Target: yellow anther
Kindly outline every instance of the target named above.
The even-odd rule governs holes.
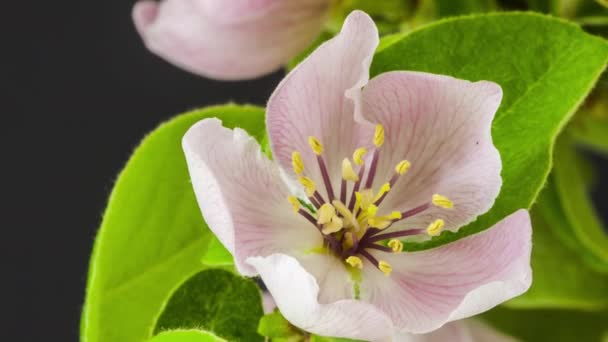
[[[355,229],[355,231],[359,231],[359,226],[351,211],[349,211],[345,204],[338,200],[333,200],[332,203],[337,212],[340,213],[347,223],[349,223],[353,225]]]
[[[320,155],[323,153],[323,146],[320,141],[316,138],[312,136],[310,136],[308,142],[309,140],[309,145],[310,145],[312,149],[315,154]]]
[[[453,208],[453,202],[446,197],[438,194],[434,194],[432,197],[432,202],[435,206],[447,209],[449,209]]]
[[[316,186],[313,180],[308,177],[299,177],[299,181],[305,189],[305,191],[308,197],[309,197],[313,196],[316,190]]]
[[[386,217],[372,217],[368,218],[368,223],[371,227],[379,229],[385,229],[392,224],[393,220],[390,219]]]
[[[407,160],[403,160],[397,164],[395,168],[396,173],[400,174],[398,175],[402,175],[404,174],[410,169],[411,165],[411,163]]]
[[[392,267],[388,262],[380,260],[378,264],[378,267],[387,277],[390,276],[390,275],[392,271]]]
[[[378,124],[377,126],[376,124],[373,142],[376,147],[379,147],[383,145],[384,141],[384,129],[382,125]]]
[[[355,182],[359,180],[359,178],[357,174],[353,169],[352,165],[349,159],[345,158],[342,163],[342,177],[344,180],[351,181]]]
[[[365,148],[361,147],[356,150],[355,151],[353,154],[353,159],[355,163],[355,164],[360,165],[364,164],[363,156],[367,153],[367,150]]]
[[[440,234],[445,224],[444,220],[440,219],[438,219],[434,221],[427,227],[427,234],[431,236],[436,236]]]
[[[355,268],[362,269],[363,265],[362,261],[359,257],[355,256],[350,256],[344,261],[347,263],[351,266]]]
[[[300,203],[298,199],[294,196],[289,196],[288,199],[289,202],[292,206],[294,212],[298,212],[300,208]]]
[[[294,151],[292,154],[292,165],[294,172],[298,175],[299,175],[303,172],[304,168],[304,164],[301,155],[298,151]]]
[[[401,241],[394,239],[393,239],[388,242],[388,246],[391,248],[394,253],[399,253],[403,251],[403,244]]]
[[[402,218],[402,216],[401,212],[397,211],[393,211],[388,217],[393,220],[398,220]]]
[[[372,204],[368,206],[366,210],[367,214],[371,217],[374,217],[376,214],[378,210],[378,207],[375,205]]]
[[[333,216],[330,221],[323,226],[322,232],[327,235],[333,233],[340,231],[343,227],[343,220],[337,216]]]
[[[375,203],[387,193],[390,191],[391,187],[390,188],[390,183],[387,182],[382,185],[378,193],[374,198],[373,202]]]
[[[326,203],[319,208],[318,214],[317,223],[321,224],[325,224],[330,222],[331,220],[335,215],[336,210],[335,209],[332,204]]]

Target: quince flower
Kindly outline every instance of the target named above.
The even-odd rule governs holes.
[[[321,31],[329,9],[329,0],[163,0],[159,2],[152,0],[141,0],[133,7],[132,15],[135,26],[149,50],[185,70],[211,78],[229,80],[254,78],[272,72],[288,62],[294,56],[308,46]]]
[[[274,161],[267,159],[257,142],[240,129],[225,129],[218,119],[204,119],[189,129],[182,142],[198,204],[210,228],[233,256],[240,274],[261,277],[283,315],[296,327],[320,335],[376,341],[403,340],[410,334],[429,333],[452,321],[473,316],[526,291],[530,285],[531,226],[527,210],[515,212],[488,230],[430,250],[410,252],[403,249],[403,238],[427,238],[448,230],[455,231],[491,208],[501,186],[501,159],[491,139],[491,123],[503,95],[500,86],[486,80],[474,83],[445,76],[417,72],[391,71],[369,80],[369,69],[379,36],[373,21],[364,13],[356,10],[348,16],[340,33],[317,49],[281,82],[268,102],[266,123]]]

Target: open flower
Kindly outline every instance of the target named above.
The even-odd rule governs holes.
[[[149,49],[170,62],[191,72],[216,79],[244,79],[257,77],[276,70],[309,45],[321,30],[329,7],[329,0],[163,0],[159,2],[152,0],[142,0],[134,6],[132,15],[135,26]]]
[[[443,230],[456,230],[491,208],[501,186],[501,159],[491,140],[491,123],[502,96],[499,85],[484,81],[473,83],[444,76],[415,72],[388,72],[369,81],[368,70],[379,38],[375,25],[364,12],[355,11],[347,19],[339,35],[323,44],[285,78],[270,98],[267,109],[267,127],[275,163],[264,155],[256,141],[240,129],[228,130],[216,119],[206,119],[194,125],[184,137],[183,145],[197,199],[208,225],[234,257],[238,271],[247,276],[260,275],[284,316],[297,327],[321,335],[378,341],[434,331],[444,324],[480,313],[527,290],[531,282],[530,257],[531,222],[526,210],[517,211],[486,231],[434,249],[415,252],[403,251],[402,238],[436,236]]]

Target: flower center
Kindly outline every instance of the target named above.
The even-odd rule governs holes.
[[[373,141],[375,147],[369,163],[363,158],[367,153],[366,148],[359,148],[354,151],[352,161],[348,158],[343,159],[341,171],[342,173],[339,197],[335,196],[323,155],[324,147],[316,137],[309,137],[309,143],[317,158],[318,166],[328,195],[325,199],[317,190],[317,185],[312,179],[304,175],[304,165],[300,152],[294,151],[292,155],[292,165],[300,183],[304,188],[308,199],[300,199],[290,195],[288,199],[294,210],[305,218],[318,229],[324,238],[324,247],[342,260],[350,267],[362,269],[363,265],[362,257],[368,260],[388,277],[393,269],[390,264],[373,256],[368,250],[372,249],[388,253],[399,253],[403,251],[403,243],[397,238],[424,234],[437,237],[441,232],[445,222],[441,219],[437,219],[430,223],[427,228],[409,229],[384,232],[396,222],[409,218],[425,211],[433,206],[449,209],[453,209],[453,203],[444,196],[436,194],[427,202],[405,211],[394,211],[380,215],[378,207],[399,179],[406,174],[412,164],[405,159],[395,165],[393,176],[375,192],[372,188],[380,155],[380,149],[384,142],[384,130],[382,125],[376,125]],[[349,194],[349,183],[354,184]]]

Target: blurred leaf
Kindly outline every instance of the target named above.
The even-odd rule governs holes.
[[[234,264],[234,259],[230,253],[217,238],[218,237],[213,236],[210,240],[201,260],[204,265],[211,266],[229,266]]]
[[[260,290],[252,280],[241,277],[227,271],[218,269],[203,270],[192,277],[179,287],[172,295],[159,318],[154,329],[156,333],[166,330],[183,328],[204,329],[230,341],[263,341],[262,337],[257,332],[258,323],[263,314]]]
[[[604,118],[605,117],[594,116],[592,113],[582,112],[581,115],[577,115],[577,117],[568,128],[568,132],[576,142],[597,151],[608,155],[608,117]]]
[[[224,126],[231,127],[238,125],[260,140],[265,135],[264,110],[259,107],[228,105],[198,110],[178,117],[164,124],[147,136],[136,150],[120,175],[113,190],[96,239],[90,263],[86,299],[81,322],[81,340],[89,342],[107,341],[122,342],[144,341],[151,336],[154,322],[173,289],[203,267],[200,260],[212,236],[201,216],[190,182],[181,146],[182,136],[191,125],[205,117],[216,116],[223,120]]]
[[[579,341],[584,342],[599,342],[606,338],[608,333],[608,311],[594,313],[570,310],[514,310],[502,307],[498,307],[482,315],[481,317],[500,330],[514,337],[519,338],[523,342],[538,342],[542,341],[563,342]]]
[[[533,245],[531,262],[533,273],[533,280],[531,288],[524,294],[506,303],[511,308],[552,308],[593,310],[608,309],[608,275],[600,273],[590,267],[590,263],[585,260],[586,252],[573,235],[573,231],[561,208],[554,184],[550,180],[541,194],[531,212],[533,229]]]
[[[582,253],[591,253],[598,260],[592,264],[598,269],[608,272],[608,237],[591,201],[581,168],[585,161],[576,152],[568,135],[564,134],[558,140],[555,149],[554,175],[556,188],[562,208],[574,236],[582,246]]]
[[[478,15],[441,21],[407,34],[401,35],[401,39],[391,36],[391,43],[378,50],[373,61],[371,71],[372,75],[394,70],[416,70],[449,75],[468,80],[491,80],[501,85],[505,96],[494,121],[492,133],[494,142],[501,153],[503,186],[500,194],[491,210],[466,227],[455,233],[447,232],[423,244],[412,245],[407,248],[418,249],[435,247],[487,229],[517,209],[530,207],[544,183],[551,167],[551,153],[555,138],[591,89],[605,67],[608,59],[608,42],[585,33],[576,25],[550,17],[527,13],[506,13],[502,14]]]
[[[294,335],[299,335],[299,331],[295,330],[293,326],[288,322],[278,310],[275,311],[262,317],[259,323],[258,328],[258,333],[264,336],[272,338],[287,338]]]
[[[159,334],[147,341],[149,342],[225,342],[227,341],[212,334],[213,333],[198,330],[173,330],[169,331],[166,331]]]

